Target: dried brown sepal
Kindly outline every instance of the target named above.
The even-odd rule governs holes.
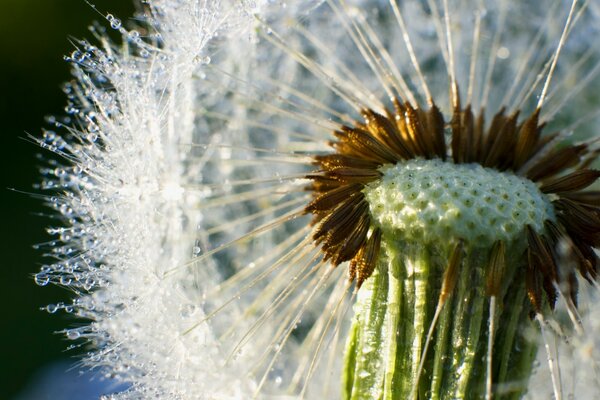
[[[562,227],[552,221],[546,220],[545,226],[551,246],[556,251],[560,251],[557,264],[561,265],[558,278],[558,285],[564,295],[572,301],[573,305],[577,305],[577,297],[578,287],[577,278],[575,272],[578,270],[582,276],[587,275],[586,268],[589,263],[583,256],[572,240]],[[566,290],[564,289],[566,284]]]
[[[560,248],[564,252],[563,256],[568,258],[570,262],[575,262],[577,265],[585,261],[581,253],[574,244],[573,241],[562,226],[550,220],[546,220],[544,225],[546,230],[548,233],[548,237],[554,249]],[[564,275],[562,271],[560,275]]]
[[[330,211],[341,204],[341,203],[362,190],[362,185],[355,183],[336,187],[319,195],[305,208],[305,212],[310,213],[321,213]]]
[[[590,283],[593,283],[597,275],[593,266],[593,262],[584,255],[587,251],[582,252],[581,247],[583,244],[578,244],[560,227],[552,223],[550,224],[551,221],[547,221],[547,228],[549,232],[553,237],[554,242],[557,247],[561,243],[566,251],[567,260],[573,262],[577,268],[581,276]],[[571,273],[571,270],[566,273]]]
[[[366,279],[370,277],[375,269],[379,255],[381,243],[381,229],[375,229],[371,234],[366,243],[360,250],[351,263],[355,266],[350,268],[354,270],[354,274],[350,276],[351,281],[355,279],[357,288],[360,288]]]
[[[469,163],[477,161],[477,150],[479,145],[478,142],[479,138],[475,134],[474,116],[470,106],[466,106],[468,107],[463,111],[462,116],[461,126],[463,127],[463,147],[464,145],[463,156],[464,162]]]
[[[600,191],[590,191],[586,192],[577,192],[563,193],[559,193],[559,196],[578,203],[587,205],[595,207],[600,207]]]
[[[336,150],[335,154],[339,154],[356,159],[359,159],[381,165],[385,163],[385,159],[380,158],[369,149],[364,147],[363,143],[355,140],[356,134],[353,128],[344,126],[340,130],[335,132],[334,135],[340,140],[329,143],[332,148]]]
[[[473,140],[475,152],[472,162],[480,162],[482,159],[484,150],[485,142],[485,109],[481,109],[479,113],[476,118],[474,129],[474,136]]]
[[[349,264],[348,269],[348,280],[350,283],[354,281],[355,280],[358,267],[358,258],[363,250],[363,248],[361,248],[357,254],[351,261]],[[357,287],[358,289],[358,284]]]
[[[506,267],[505,254],[505,245],[503,241],[498,241],[494,243],[490,254],[487,271],[486,282],[486,294],[489,296],[499,296]]]
[[[515,112],[504,120],[502,126],[490,147],[487,156],[483,162],[483,166],[488,167],[493,167],[502,170],[506,169],[512,163],[512,159],[509,157],[514,157],[514,148],[516,141],[516,136],[518,116],[518,112]]]
[[[451,295],[456,285],[458,279],[459,273],[459,268],[462,262],[463,257],[464,241],[460,239],[456,245],[455,245],[451,255],[450,260],[444,274],[442,282],[442,286],[439,300],[441,304],[445,303],[445,302]]]
[[[525,282],[527,294],[533,309],[536,314],[541,313],[542,307],[542,293],[540,281],[541,280],[540,275],[537,269],[531,249],[529,248],[527,251],[527,256],[528,262],[525,275]]]
[[[533,165],[526,172],[526,176],[533,181],[537,181],[547,179],[561,172],[568,168],[574,167],[579,164],[581,154],[585,151],[586,146],[583,145],[579,146],[569,146],[552,151],[547,155],[543,157]]]
[[[585,169],[581,170],[578,170],[566,175],[544,183],[539,189],[544,193],[573,192],[582,190],[594,183],[600,176],[600,171],[594,170]]]
[[[381,173],[377,170],[362,169],[358,168],[346,167],[337,167],[337,168],[330,170],[325,173],[326,176],[333,179],[345,184],[351,184],[355,183],[366,184],[371,182],[381,177]]]
[[[398,158],[394,154],[385,144],[380,142],[367,131],[359,128],[352,128],[344,127],[342,131],[335,134],[341,140],[333,145],[343,154],[347,153],[352,156],[376,162],[380,164],[393,163],[397,162]]]
[[[587,244],[583,243],[574,237],[573,242],[575,246],[582,255],[586,262],[581,264],[580,267],[581,267],[580,272],[583,277],[591,283],[598,280],[600,273],[599,269],[600,265],[600,259],[596,253],[593,247]]]
[[[330,177],[325,176],[322,172],[316,172],[311,174],[306,175],[306,178],[311,180],[311,182],[306,188],[307,191],[312,191],[315,195],[326,192],[330,190],[334,190],[342,185],[342,183]]]
[[[352,217],[353,211],[358,205],[364,202],[364,196],[360,192],[347,199],[325,217],[321,223],[315,230],[313,234],[313,238],[318,244],[322,241],[329,235],[332,230],[337,228],[341,224],[349,224],[350,229],[353,225]]]
[[[558,284],[557,273],[557,268],[554,256],[546,238],[537,234],[529,225],[526,228],[529,247],[528,249],[531,255],[528,261],[535,264],[535,269],[541,273],[543,288],[546,293],[549,304],[552,309],[554,308],[557,298],[557,294],[555,284]]]
[[[563,198],[553,202],[556,208],[559,212],[557,218],[566,229],[572,237],[577,238],[588,244],[596,247],[600,246],[600,216],[596,213],[577,203],[567,199]]]
[[[396,99],[393,101],[395,113],[394,122],[397,128],[400,133],[402,140],[406,145],[410,152],[413,158],[423,155],[423,150],[419,147],[419,143],[416,138],[413,138],[407,125],[408,125],[406,109],[409,105],[408,103],[402,104]]]
[[[361,225],[367,224],[367,228],[364,232],[365,237],[370,221],[368,210],[368,204],[366,201],[362,201],[357,204],[345,214],[337,213],[341,218],[338,220],[329,220],[332,224],[326,232],[324,242],[324,246],[330,247],[337,246],[343,247],[347,240],[354,235],[359,234],[362,230]],[[347,258],[339,262],[348,260],[350,258]],[[351,258],[355,254],[351,254]]]
[[[505,123],[506,119],[505,112],[505,107],[502,107],[494,116],[485,136],[484,141],[482,157],[479,163],[483,164],[488,154],[490,153],[492,146],[500,132],[501,129]]]
[[[541,110],[538,107],[525,121],[520,128],[518,137],[515,148],[513,167],[517,170],[528,160],[534,151],[540,136],[539,115]]]
[[[446,146],[444,132],[444,119],[442,114],[437,106],[434,103],[426,114],[426,122],[427,128],[426,133],[428,131],[434,154],[440,159],[445,160],[446,158]]]
[[[412,157],[412,154],[405,143],[403,141],[400,133],[396,125],[388,118],[371,110],[364,110],[363,113],[366,123],[366,128],[379,140],[387,145],[394,153],[398,159],[408,159]]]
[[[577,308],[578,304],[578,295],[579,283],[576,274],[572,272],[568,275],[567,286],[567,290],[566,294],[567,298],[571,301],[574,307]]]
[[[451,145],[452,153],[452,157],[455,164],[462,163],[464,162],[465,145],[467,138],[465,133],[463,133],[462,124],[462,113],[460,107],[458,105],[453,108],[452,120],[451,118],[450,124],[452,135]]]
[[[342,243],[337,250],[336,254],[333,259],[334,265],[338,265],[343,262],[353,259],[357,253],[357,249],[362,248],[365,244],[367,239],[367,235],[371,225],[368,213],[364,213],[360,218],[354,229],[348,235],[347,239],[344,239]]]
[[[538,235],[529,225],[526,228],[529,247],[532,251],[534,256],[540,261],[540,271],[551,280],[555,282],[557,281],[557,269],[553,255],[550,249],[550,246],[546,237],[542,235]]]
[[[430,144],[425,139],[425,134],[419,112],[409,103],[405,103],[405,116],[404,121],[409,134],[413,141],[416,143],[419,150],[419,155],[429,158],[433,157],[433,152],[430,148]]]
[[[328,155],[318,155],[314,157],[315,161],[314,163],[320,166],[324,170],[328,170],[340,167],[349,167],[359,169],[376,169],[382,165],[376,162],[354,157],[341,154],[330,154]]]

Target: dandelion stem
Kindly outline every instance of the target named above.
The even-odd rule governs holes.
[[[455,270],[459,279],[441,308],[439,298],[449,269],[448,260],[456,244],[405,243],[384,233],[379,267],[359,292],[355,318],[347,345],[345,361],[343,398],[353,400],[374,399],[443,399],[450,398],[473,399],[517,399],[524,393],[528,377],[532,371],[536,345],[526,334],[525,326],[533,326],[522,306],[526,301],[526,292],[523,284],[502,287],[498,296],[486,296],[486,274],[490,249],[477,248],[465,244],[462,257],[458,258],[460,264]],[[515,263],[507,263],[507,274],[514,274],[518,268]],[[517,252],[508,251],[507,256],[510,261]],[[428,341],[431,341],[432,351],[427,351]]]

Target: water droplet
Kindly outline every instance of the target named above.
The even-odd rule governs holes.
[[[49,313],[53,314],[54,313],[58,310],[59,307],[57,305],[53,304],[48,304],[46,307],[46,311]]]
[[[69,276],[61,276],[60,279],[60,284],[66,286],[71,284],[72,280]]]
[[[121,28],[122,22],[121,24],[121,20],[117,18],[113,18],[113,19],[110,24],[113,29],[117,29]]]
[[[372,374],[369,371],[365,370],[361,370],[358,374],[360,378],[366,378],[370,376]]]
[[[373,346],[367,344],[363,347],[362,352],[364,354],[368,354],[374,351],[375,350]]]
[[[74,329],[70,330],[67,330],[66,335],[69,340],[75,340],[81,337],[81,335],[79,331]]]
[[[194,314],[196,310],[196,307],[192,304],[186,304],[181,307],[180,312],[181,317],[186,318],[188,318]]]
[[[34,279],[36,284],[40,286],[44,286],[48,284],[50,280],[50,276],[45,273],[39,273],[35,275]]]
[[[193,254],[194,256],[198,256],[201,252],[202,251],[200,247],[198,246],[194,246],[193,249]]]

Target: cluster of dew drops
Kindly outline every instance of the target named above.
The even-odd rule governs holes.
[[[90,225],[93,220],[89,213],[92,202],[103,202],[101,193],[95,189],[95,183],[87,172],[96,168],[93,157],[84,157],[85,153],[93,152],[98,144],[100,128],[97,115],[89,105],[82,105],[80,89],[84,89],[84,97],[102,105],[105,116],[118,113],[118,102],[111,90],[104,90],[103,85],[108,85],[107,74],[115,72],[116,65],[110,55],[87,41],[81,40],[76,43],[76,49],[63,59],[74,65],[73,74],[81,82],[90,77],[94,84],[76,87],[72,82],[62,86],[67,98],[64,117],[49,116],[45,119],[51,129],[45,129],[37,142],[46,152],[37,156],[39,161],[45,165],[41,170],[41,181],[33,187],[46,193],[46,203],[61,217],[66,226],[48,228],[47,232],[52,238],[47,242],[35,245],[35,249],[43,250],[45,256],[58,260],[50,265],[42,265],[38,273],[34,274],[34,282],[41,287],[51,283],[66,288],[80,295],[108,285],[106,279],[108,267],[93,260],[102,259],[102,253]],[[45,306],[40,309],[52,314],[61,310],[69,314],[73,313],[81,317],[91,316],[97,309],[96,301],[88,296],[76,297],[71,303],[61,302]],[[148,57],[151,51],[138,30],[126,30],[119,19],[108,13],[106,18],[111,28],[118,31],[140,58]],[[67,338],[73,340],[79,339],[87,334],[87,326],[64,330]],[[57,161],[61,157],[51,157],[50,153],[69,156],[77,161],[69,166]],[[95,24],[89,28],[95,36],[103,37],[107,30]],[[160,34],[156,33],[152,39],[156,42],[160,40]],[[85,254],[93,252],[93,258]],[[80,127],[76,131],[73,126]]]
[[[96,183],[89,173],[97,168],[100,159],[93,156],[97,151],[110,151],[109,145],[101,141],[101,118],[109,118],[119,113],[119,101],[110,87],[109,76],[121,75],[125,66],[128,78],[136,78],[135,74],[139,69],[138,64],[149,58],[160,45],[162,38],[159,30],[148,25],[144,28],[129,30],[125,29],[120,19],[111,14],[104,16],[112,29],[117,31],[128,45],[132,64],[123,65],[123,58],[117,63],[108,52],[85,40],[76,41],[75,49],[63,59],[72,64],[73,75],[80,84],[67,83],[62,87],[68,101],[62,117],[49,116],[45,119],[49,127],[36,142],[46,151],[37,158],[45,166],[40,169],[42,180],[33,187],[46,193],[46,203],[54,212],[62,217],[64,227],[53,227],[46,229],[51,239],[34,247],[56,261],[49,265],[43,265],[34,276],[34,282],[41,287],[51,284],[67,288],[79,295],[69,303],[61,302],[44,306],[41,310],[53,314],[60,311],[91,319],[99,313],[103,313],[102,304],[93,296],[84,295],[110,284],[106,279],[109,267],[96,260],[103,260],[105,250],[100,246],[91,225],[94,220],[90,212],[95,204],[109,202],[97,188]],[[92,336],[97,341],[102,333],[95,331],[89,325],[63,330],[67,339],[75,340]],[[101,25],[92,25],[89,30],[98,38],[106,37],[108,31]],[[193,60],[200,64],[211,63],[210,57],[200,55]],[[76,161],[70,165],[64,165],[57,161],[65,155]],[[102,105],[102,116],[96,113],[94,103]],[[82,344],[73,344],[67,349],[79,348]],[[53,152],[60,157],[51,157]],[[141,2],[149,5],[149,0]]]
[[[94,85],[86,89],[84,93],[85,97],[102,104],[104,113],[108,116],[118,113],[118,104],[113,93],[108,90],[102,90],[104,84],[108,84],[106,76],[110,73],[115,73],[116,66],[111,56],[86,40],[80,40],[75,43],[75,49],[68,55],[64,56],[64,60],[74,65],[73,73],[81,82],[84,73],[93,79]],[[74,124],[84,122],[82,134],[85,140],[92,143],[97,141],[99,128],[95,113],[89,110],[85,110],[78,106],[78,95],[77,90],[72,83],[68,83],[63,86],[63,90],[67,97],[67,105],[64,110],[66,115],[60,118],[52,116],[47,118],[47,123],[57,129],[68,127]],[[142,58],[150,56],[149,47],[138,30],[126,30],[122,25],[122,21],[111,14],[107,14],[106,19],[114,30],[118,31],[127,42],[132,45],[136,55]],[[46,129],[43,134],[42,138],[39,143],[41,147],[52,152],[72,151],[76,150],[69,146],[69,142],[52,130]],[[106,36],[106,29],[98,24],[88,27],[94,36],[101,37]],[[156,32],[150,40],[160,41],[160,34]]]
[[[79,83],[67,83],[62,87],[68,101],[62,117],[49,116],[46,120],[49,127],[36,142],[46,151],[37,158],[44,166],[41,170],[41,181],[33,187],[46,193],[46,204],[60,217],[65,226],[48,228],[49,241],[34,246],[56,262],[42,266],[34,276],[35,283],[40,286],[51,284],[67,288],[78,295],[71,303],[60,302],[40,308],[52,314],[60,311],[91,319],[104,311],[101,302],[93,296],[85,295],[110,284],[106,279],[109,267],[98,261],[103,259],[106,246],[99,246],[92,226],[94,219],[90,212],[94,204],[109,202],[98,189],[90,171],[95,171],[102,157],[94,158],[94,152],[110,151],[109,144],[102,141],[102,120],[119,114],[119,102],[111,86],[110,77],[126,73],[127,78],[136,79],[136,71],[143,77],[140,65],[152,56],[168,57],[155,50],[161,46],[162,37],[159,30],[149,24],[130,30],[124,28],[121,20],[110,13],[104,16],[111,28],[120,34],[129,49],[129,61],[120,57],[117,63],[111,53],[85,40],[75,42],[75,49],[63,59],[71,64],[74,77]],[[67,339],[76,340],[89,336],[98,339],[99,332],[94,332],[90,325],[63,330]],[[90,30],[96,38],[105,38],[108,30],[99,25],[91,25]],[[209,64],[211,60],[209,56],[201,54],[193,59],[199,65]],[[75,162],[64,166],[59,160],[66,156]],[[102,116],[96,110],[99,103],[102,107]],[[195,256],[199,253],[198,248],[194,248]]]

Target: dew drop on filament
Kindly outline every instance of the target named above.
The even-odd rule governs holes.
[[[45,273],[39,273],[35,275],[34,279],[36,284],[40,286],[45,286],[49,283],[50,279],[49,275],[48,275]]]

